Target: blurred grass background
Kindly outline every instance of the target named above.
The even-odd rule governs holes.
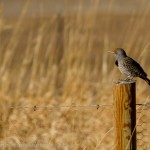
[[[140,62],[147,74],[150,74],[149,66],[150,46],[150,4],[148,0],[139,1],[99,0],[94,1],[90,0],[63,0],[59,1],[53,0],[26,0],[19,1],[1,0],[0,3],[0,94],[0,106],[25,106],[72,105],[76,105],[104,103],[108,104],[112,103],[112,82],[122,77],[117,69],[114,65],[114,57],[106,51],[120,47],[124,48],[130,56]],[[49,143],[48,147],[39,147],[43,149],[109,149],[113,147],[113,131],[103,140],[103,136],[112,128],[112,108],[108,108],[97,110],[74,110],[68,109],[58,111],[52,110],[38,110],[35,112],[29,109],[8,109],[2,108],[0,112],[1,113],[0,124],[1,128],[0,137],[1,144],[8,143],[8,149],[12,149],[12,143],[18,144],[45,143]],[[149,94],[149,86],[143,81],[137,78],[137,102],[143,102]],[[57,148],[58,143],[64,145]],[[24,149],[29,149],[29,147],[24,147]]]

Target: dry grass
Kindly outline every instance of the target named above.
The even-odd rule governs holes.
[[[9,7],[3,2],[1,2],[0,9],[0,77],[0,106],[32,106],[36,105],[40,106],[57,105],[76,105],[104,103],[112,103],[112,81],[121,76],[115,67],[114,69],[113,58],[107,51],[119,47],[125,48],[129,54],[143,65],[148,74],[150,74],[149,68],[150,42],[150,33],[149,6],[145,1],[140,3],[141,8],[145,8],[143,12],[139,12],[134,9],[126,14],[113,13],[113,9],[119,1],[112,1],[107,4],[106,12],[97,11],[101,1],[91,2],[90,9],[85,11],[83,1],[79,1],[77,9],[72,12],[68,12],[68,6],[71,4],[67,1],[64,2],[64,13],[53,13],[47,16],[42,15],[47,11],[43,8],[47,5],[43,2],[34,7],[39,9],[38,13],[32,13],[29,18],[30,7],[33,6],[32,1],[26,1],[23,6],[20,14],[15,17],[6,16],[6,12]],[[113,110],[110,106],[98,109],[39,109],[34,112],[33,109],[7,109],[1,108],[0,129],[0,141],[3,146],[7,145],[7,149],[20,149],[20,147],[13,146],[13,144],[26,144],[22,149],[34,149],[31,144],[44,144],[37,149],[54,149],[63,150],[72,149],[91,150],[106,149],[110,150],[113,146],[113,125],[112,118]],[[142,81],[138,80],[137,94],[138,102],[142,102],[149,94],[149,87]]]

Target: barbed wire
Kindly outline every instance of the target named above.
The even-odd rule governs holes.
[[[18,109],[25,108],[23,109],[30,108],[34,109],[35,112],[37,109],[53,109],[68,108],[83,108],[96,107],[94,108],[99,109],[101,107],[113,106],[113,104],[92,104],[90,105],[61,105],[53,106],[55,105],[51,106],[36,106],[38,105],[30,106],[0,106],[0,109]],[[142,107],[150,107],[150,103],[140,103],[136,104],[137,106]]]
[[[135,105],[142,106],[146,106],[150,107],[150,103],[145,103],[143,104],[137,104]]]
[[[54,109],[55,107],[55,109],[59,108],[57,109],[62,108],[77,108],[92,107],[96,107],[96,109],[100,109],[98,108],[108,106],[113,106],[113,104],[92,104],[90,105],[63,105],[57,106],[59,105],[55,106],[35,106],[37,105],[31,106],[0,106],[0,108],[12,109],[17,108],[15,109],[26,108],[31,108],[35,110],[40,108],[45,109],[45,108],[48,109]]]

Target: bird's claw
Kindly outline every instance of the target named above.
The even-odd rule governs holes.
[[[120,82],[130,82],[134,80],[127,78],[125,79],[119,79]]]

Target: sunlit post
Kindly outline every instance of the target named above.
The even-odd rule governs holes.
[[[114,99],[114,113],[115,131],[115,149],[118,150],[136,150],[136,110],[136,85],[135,81],[131,81],[133,82],[122,82],[114,83],[114,89],[113,93]]]

